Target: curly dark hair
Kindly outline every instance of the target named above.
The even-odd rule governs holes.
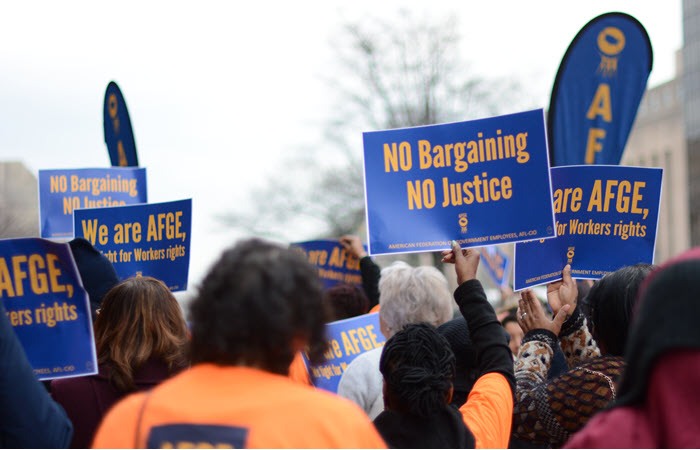
[[[190,308],[192,326],[191,359],[193,363],[207,362],[222,365],[235,365],[256,366],[277,374],[287,374],[294,355],[293,340],[302,338],[308,342],[307,352],[312,363],[321,362],[326,349],[325,324],[329,315],[322,301],[322,285],[316,271],[299,252],[256,238],[250,238],[239,242],[224,252],[202,281],[198,294]]]
[[[335,321],[358,316],[367,313],[369,309],[369,300],[363,289],[357,286],[345,283],[340,283],[324,291],[324,301],[332,312],[332,316],[331,320]]]
[[[391,409],[421,417],[428,417],[448,406],[449,394],[456,373],[456,361],[447,339],[439,333],[435,327],[427,323],[408,324],[388,340],[383,349],[380,361],[380,370],[386,383],[386,392]]]

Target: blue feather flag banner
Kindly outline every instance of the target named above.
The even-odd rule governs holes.
[[[548,125],[551,165],[556,166],[588,164],[619,164],[651,71],[653,62],[653,53],[649,36],[640,22],[628,14],[617,12],[611,12],[596,17],[583,27],[572,41],[560,65],[552,91],[548,116]]]
[[[105,143],[106,143],[112,166],[131,167],[139,167],[135,141],[131,124],[130,118],[124,98],[120,89],[114,81],[110,81],[105,92],[103,120]]]

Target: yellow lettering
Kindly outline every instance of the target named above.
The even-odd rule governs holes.
[[[430,168],[432,164],[432,158],[430,154],[431,145],[429,141],[425,140],[421,140],[418,142],[419,146],[419,165],[420,169]]]
[[[596,128],[590,128],[589,131],[587,145],[586,149],[585,164],[593,164],[595,159],[595,154],[602,151],[603,147],[600,141],[604,139],[606,135],[606,131],[604,129]]]
[[[37,254],[32,254],[29,258],[30,285],[33,292],[38,295],[48,293],[49,291],[49,280],[47,276],[43,271],[46,267],[46,264],[42,256]],[[42,271],[38,270],[42,269]]]
[[[385,172],[397,172],[399,168],[403,171],[407,171],[411,169],[412,165],[411,152],[411,145],[407,142],[401,142],[398,147],[396,143],[386,144],[388,143],[383,144],[385,168]]]
[[[12,258],[13,273],[15,282],[15,291],[17,296],[20,296],[24,295],[24,290],[23,285],[21,281],[27,278],[27,274],[19,265],[27,262],[27,257],[23,255],[17,255]]]
[[[612,122],[612,113],[610,91],[610,86],[605,83],[600,83],[587,112],[586,117],[589,120],[593,120],[597,117],[599,117],[604,121],[608,123]]]
[[[344,261],[345,263],[346,255],[345,250],[338,247],[335,247],[331,253],[331,257],[329,263],[330,266],[339,267],[339,268],[343,267]]]
[[[372,343],[368,336],[367,330],[364,328],[360,328],[357,330],[359,337],[360,341],[364,350],[367,351],[372,349]]]
[[[638,181],[634,183],[632,199],[632,205],[631,212],[635,214],[645,214],[645,219],[646,217],[645,210],[638,207],[638,203],[643,199],[642,193],[638,192],[646,186],[646,182]]]
[[[51,287],[51,292],[62,292],[66,291],[66,286],[60,283],[57,279],[60,277],[61,273],[59,266],[59,260],[57,255],[50,253],[47,256],[47,262],[49,279]]]
[[[14,297],[15,295],[14,288],[12,282],[12,277],[10,276],[9,269],[6,262],[5,258],[0,258],[0,298],[5,297]]]
[[[360,352],[358,348],[357,350],[349,338],[346,332],[341,332],[341,337],[343,342],[344,350],[345,355],[350,356]]]
[[[553,204],[555,213],[567,212],[568,209],[576,213],[580,209],[583,192],[581,188],[566,188],[564,189],[557,189],[554,193],[554,200]]]
[[[588,204],[587,211],[591,212],[595,206],[596,211],[600,212],[603,208],[602,203],[602,185],[601,180],[595,180],[594,183],[590,199]]]
[[[132,242],[136,243],[140,242],[141,238],[141,224],[138,222],[132,222],[134,223],[116,224],[114,228],[115,233],[114,240],[115,244],[122,244]]]

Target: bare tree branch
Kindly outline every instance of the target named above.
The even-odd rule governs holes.
[[[333,44],[339,68],[325,80],[338,105],[330,113],[322,135],[327,142],[322,151],[333,164],[321,163],[307,156],[293,155],[280,167],[280,172],[251,194],[249,209],[244,213],[227,212],[217,218],[223,223],[255,234],[292,240],[303,240],[321,237],[336,237],[342,234],[356,232],[365,221],[362,152],[358,137],[364,131],[368,131],[466,120],[498,114],[505,104],[511,108],[521,103],[521,91],[514,81],[486,80],[469,71],[464,57],[456,20],[449,15],[445,19],[432,21],[401,11],[398,20],[386,21],[379,19],[346,24]]]

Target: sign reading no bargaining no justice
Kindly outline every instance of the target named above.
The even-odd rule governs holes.
[[[112,262],[117,273],[122,280],[136,275],[151,276],[164,282],[171,291],[187,290],[190,247],[192,200],[188,199],[178,201],[107,208],[81,209],[74,211],[75,231],[76,237],[82,237],[89,241]]]
[[[552,208],[547,143],[543,109],[465,122],[363,133],[366,204],[370,254],[381,254],[436,251],[450,248],[450,240],[455,240],[463,247],[474,247],[554,236],[554,216]]]
[[[36,376],[41,380],[96,374],[97,370],[96,355],[88,296],[82,285],[69,245],[36,238],[0,240],[0,298],[6,310],[7,317],[23,347]]]
[[[598,279],[608,273],[628,265],[653,262],[662,182],[662,169],[600,165],[566,166],[552,168],[553,202],[556,215],[557,238],[517,243],[515,249],[514,289],[518,290],[561,279],[562,268],[571,263],[572,277],[582,279]]]
[[[72,214],[74,209],[120,206],[143,203],[147,203],[146,168],[89,168],[87,169],[69,169],[39,170],[40,236],[46,238],[69,238],[74,236]]]

